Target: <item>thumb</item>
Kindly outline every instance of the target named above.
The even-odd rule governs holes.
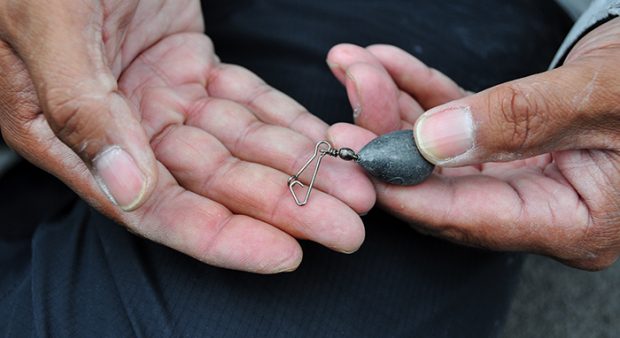
[[[474,95],[433,108],[421,116],[415,124],[416,143],[424,157],[436,164],[449,167],[497,161],[507,161],[526,158],[552,151],[573,149],[610,148],[609,142],[603,134],[593,132],[605,128],[599,124],[604,121],[609,122],[613,108],[604,105],[610,101],[602,98],[606,95],[605,76],[595,68],[566,66],[554,70],[499,85]]]
[[[30,8],[31,12],[23,15],[37,16],[37,20],[26,20],[13,26],[18,28],[19,34],[11,34],[15,29],[4,30],[8,40],[24,63],[33,82],[43,112],[55,135],[77,154],[91,171],[95,180],[108,198],[122,209],[128,211],[137,208],[145,201],[155,185],[156,177],[155,159],[144,131],[126,99],[119,93],[116,78],[112,73],[105,56],[98,11],[89,6],[62,11],[63,5],[42,7],[55,13],[37,11],[42,2],[38,2]]]

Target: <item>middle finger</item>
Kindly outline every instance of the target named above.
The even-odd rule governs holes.
[[[345,252],[354,252],[364,239],[363,225],[358,215],[338,199],[319,191],[315,191],[312,196],[312,207],[298,207],[294,202],[286,185],[287,175],[274,169],[259,164],[243,161],[233,157],[223,145],[213,136],[197,128],[185,126],[181,126],[171,129],[155,141],[154,148],[156,156],[172,173],[182,186],[189,190],[207,197],[221,203],[236,214],[244,214],[271,224],[296,237],[315,241],[335,250]]]
[[[256,118],[254,114],[241,105],[231,101],[219,99],[206,99],[198,102],[197,107],[188,117],[186,123],[204,130],[216,138],[237,158],[277,169],[289,174],[295,174],[314,151],[314,142],[307,137],[287,128],[263,123]],[[340,199],[360,214],[367,212],[374,204],[374,188],[359,167],[335,158],[326,158],[321,165],[316,187],[321,190]],[[280,183],[285,186],[286,179]],[[305,175],[302,180],[308,182]]]

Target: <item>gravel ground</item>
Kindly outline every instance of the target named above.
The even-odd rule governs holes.
[[[515,299],[514,299],[502,338],[523,337],[543,337],[547,338],[560,337],[564,338],[579,337],[620,337],[620,277],[620,262],[603,272],[589,272],[572,269],[548,258],[532,255],[526,259]]]

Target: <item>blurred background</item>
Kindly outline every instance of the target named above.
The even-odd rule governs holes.
[[[620,280],[620,264],[617,263],[607,270],[598,272],[586,272],[567,267],[560,263],[545,257],[529,255],[525,261],[516,294],[508,315],[508,320],[502,338],[523,337],[620,337],[620,291],[618,287]]]

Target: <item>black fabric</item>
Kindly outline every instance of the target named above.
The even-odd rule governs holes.
[[[415,233],[409,226],[376,209],[364,217],[367,233],[366,241],[360,251],[352,255],[337,254],[312,243],[304,243],[304,261],[297,272],[273,276],[261,276],[210,267],[164,247],[132,235],[86,206],[49,176],[24,164],[0,181],[0,272],[0,331],[7,337],[36,336],[165,337],[169,336],[240,337],[428,337],[484,337],[496,335],[503,320],[521,263],[518,255],[465,248]],[[341,41],[365,45],[380,42],[398,45],[457,80],[463,87],[474,90],[545,69],[571,22],[551,1],[379,1],[355,0],[313,1],[240,0],[236,1],[203,1],[208,33],[214,40],[221,59],[248,67],[329,122],[350,120],[351,112],[344,91],[323,64],[328,48]]]
[[[335,44],[347,42],[364,46],[377,43],[392,44],[404,49],[455,80],[462,87],[472,91],[478,91],[496,84],[545,70],[572,24],[569,18],[553,1],[527,0],[509,1],[487,0],[472,1],[398,0],[241,0],[231,1],[203,0],[207,33],[214,40],[217,54],[226,62],[241,64],[254,71],[269,83],[297,99],[312,112],[330,123],[352,120],[352,113],[342,88],[327,69],[324,62],[328,49]]]

